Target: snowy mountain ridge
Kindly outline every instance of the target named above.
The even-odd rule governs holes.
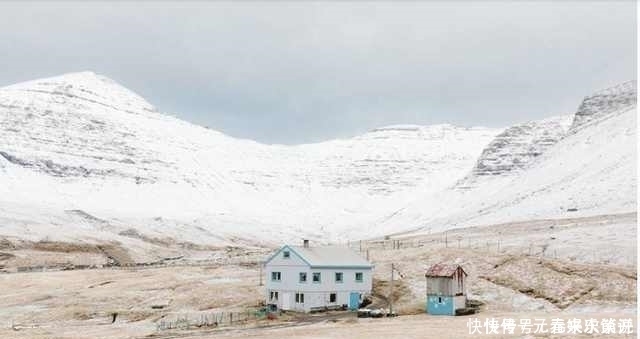
[[[523,169],[529,164],[564,137],[567,132],[571,122],[572,116],[560,116],[541,120],[528,122],[523,124],[519,124],[508,128],[494,138],[490,144],[485,148],[472,171],[473,176],[500,175],[513,171]]]
[[[610,140],[589,134],[607,124],[615,132],[636,115],[620,111],[635,108],[634,86],[606,94],[606,99],[581,105],[582,121],[590,111],[591,119],[567,134],[571,117],[563,116],[513,126],[504,130],[480,127],[464,128],[446,124],[429,126],[401,125],[382,127],[353,138],[293,146],[269,145],[235,138],[162,114],[143,98],[103,76],[84,71],[0,88],[0,236],[37,240],[45,237],[69,241],[117,241],[131,247],[145,248],[147,237],[202,244],[217,244],[264,241],[273,243],[303,237],[325,241],[363,238],[420,228],[428,224],[447,227],[484,218],[490,221],[542,214],[509,212],[527,191],[567,184],[560,181],[535,181],[519,190],[509,184],[544,165],[568,160],[558,149],[578,147],[587,134],[597,151],[583,156],[589,160],[594,153],[616,162],[634,156],[628,143],[636,133],[627,131]],[[627,188],[606,207],[613,209],[630,208]],[[590,190],[599,192],[615,180],[603,173]],[[627,173],[631,168],[623,163],[618,171],[630,187],[635,187],[635,177]],[[610,156],[597,152],[612,141],[623,150]],[[585,200],[579,213],[594,213],[605,209],[600,203],[590,211]],[[593,163],[577,161],[587,168],[594,167]],[[597,119],[618,114],[619,118]],[[467,188],[460,191],[462,178]],[[495,194],[502,197],[492,204]],[[577,194],[585,193],[567,186]]]
[[[483,151],[474,169],[453,188],[435,194],[427,193],[397,211],[389,218],[380,219],[376,224],[377,228],[393,232],[393,226],[399,224],[415,225],[411,232],[428,232],[470,226],[531,220],[632,212],[636,211],[637,117],[637,96],[635,84],[628,82],[586,97],[581,104],[569,128],[570,117],[562,116],[513,126],[498,135]],[[606,99],[594,101],[605,95]],[[588,118],[586,113],[587,107],[590,111]]]
[[[606,116],[615,111],[624,111],[628,109],[636,107],[637,101],[637,93],[636,80],[625,82],[596,92],[584,98],[577,111],[570,130],[575,130],[592,121]]]
[[[354,138],[294,146],[264,145],[248,140],[241,140],[156,112],[151,104],[112,81],[89,72],[82,72],[0,88],[0,155],[7,173],[4,177],[4,206],[17,205],[5,211],[7,224],[21,225],[13,214],[15,210],[32,206],[52,215],[44,218],[42,226],[29,232],[18,226],[14,227],[15,234],[37,238],[50,233],[46,220],[69,217],[63,211],[80,210],[103,220],[123,219],[142,233],[182,238],[189,241],[214,242],[240,235],[264,239],[280,232],[283,237],[297,237],[303,234],[326,239],[373,214],[378,215],[408,200],[414,190],[437,191],[452,183],[467,171],[483,147],[500,130],[485,128],[466,128],[444,125],[403,128],[393,127],[377,129]],[[199,231],[180,232],[174,228],[176,224],[191,225]],[[83,232],[61,232],[61,236]],[[167,222],[155,222],[158,217]]]
[[[48,94],[56,97],[56,103],[62,103],[66,102],[64,98],[77,99],[99,104],[116,109],[131,113],[137,113],[143,111],[156,112],[155,108],[140,96],[126,88],[118,84],[113,80],[89,71],[65,74],[64,76],[28,81],[0,88],[4,91],[19,92],[30,92]]]

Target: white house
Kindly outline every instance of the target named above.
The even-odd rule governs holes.
[[[345,306],[351,309],[357,309],[364,296],[371,294],[372,284],[372,273],[373,265],[349,248],[340,246],[309,247],[307,239],[302,247],[285,245],[268,258],[263,265],[266,276],[266,304],[274,305],[279,309],[301,311],[306,312],[328,308],[339,308]]]

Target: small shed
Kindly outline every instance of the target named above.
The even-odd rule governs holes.
[[[440,263],[432,266],[428,269],[425,275],[426,279],[426,291],[427,295],[426,312],[435,315],[456,315],[456,310],[465,308],[466,304],[466,292],[465,285],[467,274],[460,265]]]

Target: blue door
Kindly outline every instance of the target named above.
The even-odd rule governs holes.
[[[349,309],[352,310],[356,310],[359,308],[360,300],[360,293],[356,292],[352,292],[350,293],[349,304]]]

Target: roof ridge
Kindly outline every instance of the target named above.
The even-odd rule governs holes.
[[[353,249],[347,246],[339,245],[331,245],[308,247],[288,245],[284,245],[264,262],[266,263],[270,261],[279,253],[286,248],[290,249],[308,265],[311,267],[341,267],[345,268],[349,267],[360,268],[364,268],[373,267],[373,264],[367,260]]]

